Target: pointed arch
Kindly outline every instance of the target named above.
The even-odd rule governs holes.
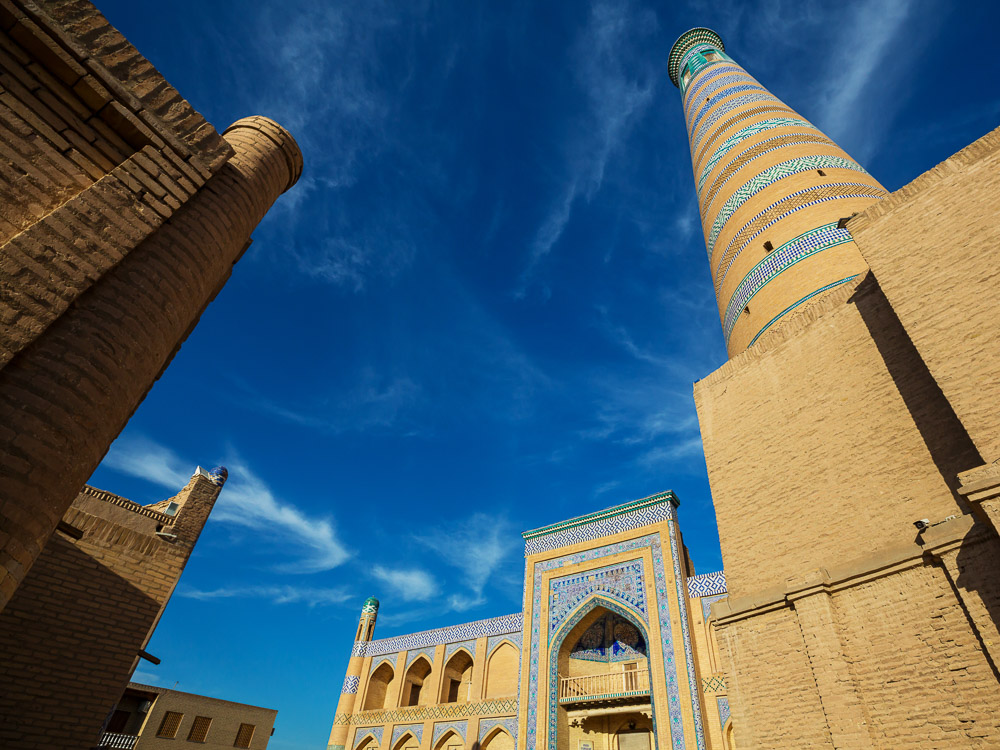
[[[388,661],[384,661],[370,674],[363,704],[363,710],[373,710],[385,708],[393,693],[391,688],[395,682],[395,672]]]
[[[432,671],[431,662],[423,655],[419,655],[406,669],[403,679],[403,687],[401,699],[401,706],[429,705],[434,702],[434,697],[431,693],[431,685],[424,685]]]
[[[485,697],[488,699],[492,698],[513,696],[517,694],[518,684],[520,651],[508,640],[504,640],[491,652],[487,661],[485,681]]]
[[[367,731],[358,739],[356,739],[354,746],[354,750],[378,750],[378,739],[372,731]]]
[[[735,737],[734,727],[731,719],[728,719],[723,730],[723,742],[725,750],[736,750],[737,747]]]
[[[433,750],[453,750],[456,748],[464,748],[465,742],[459,733],[453,729],[448,729],[435,744]]]
[[[391,750],[417,750],[419,747],[420,741],[412,731],[405,731],[398,739]]]
[[[444,665],[440,703],[464,703],[469,700],[472,681],[472,676],[474,665],[474,659],[471,653],[465,648],[460,648],[454,652]]]
[[[515,742],[511,734],[501,724],[491,729],[480,744],[480,750],[514,750],[515,746]]]

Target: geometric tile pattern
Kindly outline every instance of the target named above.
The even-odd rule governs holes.
[[[418,744],[422,741],[423,724],[400,725],[394,726],[390,744],[390,748],[395,748],[398,739],[407,733],[411,733],[417,740]]]
[[[709,29],[697,28],[686,32],[677,40],[671,49],[668,58],[668,76],[675,85],[679,85],[680,73],[684,60],[691,51],[705,45],[709,45],[718,50],[724,51],[724,45],[718,34]]]
[[[342,693],[347,694],[356,694],[358,690],[360,682],[360,677],[348,675],[345,679],[342,689]]]
[[[702,102],[716,92],[722,87],[735,84],[760,84],[744,71],[733,65],[727,70],[720,70],[718,75],[702,77],[694,88],[690,89],[683,97],[685,118],[689,118],[691,104],[696,101]]]
[[[433,664],[434,658],[435,647],[431,646],[431,647],[409,650],[406,657],[405,668],[408,669],[411,664],[420,656],[424,656],[430,664]]]
[[[508,615],[394,637],[364,642],[355,642],[351,656],[378,656],[411,649],[470,640],[480,637],[521,632],[524,615],[519,612]]]
[[[523,633],[520,632],[511,634],[499,636],[490,636],[487,641],[487,654],[491,654],[496,646],[505,641],[510,642],[520,652],[523,640]]]
[[[716,240],[723,227],[737,210],[752,196],[783,178],[799,173],[820,169],[837,168],[856,171],[867,174],[866,170],[852,160],[836,156],[823,155],[798,157],[775,165],[755,175],[732,194],[719,211],[712,225],[707,242],[708,255],[711,259]],[[706,216],[711,213],[710,207],[706,207]]]
[[[704,740],[703,715],[695,670],[691,635],[688,626],[687,597],[681,574],[680,561],[683,553],[677,540],[676,524],[669,524],[668,528],[674,572],[674,578],[679,606],[679,614],[688,668],[687,670],[690,693],[692,697],[692,709],[695,727],[695,737],[698,750],[703,750],[705,745]]]
[[[674,750],[683,750],[685,742],[682,726],[676,665],[673,656],[673,638],[671,630],[671,615],[667,598],[665,570],[663,564],[663,555],[659,532],[644,536],[539,562],[534,565],[534,577],[531,582],[532,616],[528,630],[529,644],[529,663],[526,738],[526,747],[533,750],[542,746],[555,750],[557,739],[552,731],[547,743],[538,741],[536,720],[541,696],[539,692],[539,654],[542,637],[541,609],[543,593],[541,583],[543,572],[624,552],[631,552],[649,548],[654,563],[653,580],[656,593],[660,624],[659,642],[663,653],[668,700],[668,720]],[[554,716],[557,709],[557,691],[550,675],[548,717]],[[635,618],[637,623],[641,623],[641,616],[621,605],[606,602],[609,609],[617,609],[622,616]],[[562,633],[572,627],[573,617],[563,627]],[[553,659],[550,669],[556,668],[557,662]],[[663,503],[667,508],[672,511],[672,505]],[[681,617],[683,628],[687,621]]]
[[[722,61],[709,61],[703,56],[709,52],[720,52],[719,46],[709,43],[707,44],[700,44],[688,50],[688,51],[681,60],[681,72],[686,66],[693,77],[697,77],[698,73],[708,67],[717,65]]]
[[[516,742],[517,736],[518,717],[510,717],[483,719],[480,722],[478,742],[481,744],[489,733],[497,726],[502,726]]]
[[[812,292],[786,308],[769,321],[754,337],[748,345],[748,347],[753,345],[758,338],[776,322],[791,311],[817,295],[821,293],[847,283],[858,277],[857,275],[853,275],[826,285]]]
[[[703,597],[699,600],[701,604],[703,612],[703,618],[706,622],[709,619],[711,606],[716,602],[727,598],[728,594],[722,594],[720,595]]]
[[[388,664],[393,671],[395,670],[397,653],[393,653],[372,659],[370,670],[370,674],[374,672],[377,668],[383,664]]]
[[[555,632],[568,614],[587,598],[596,593],[611,597],[624,603],[642,615],[643,621],[648,623],[648,613],[646,609],[643,561],[639,559],[602,568],[587,571],[560,578],[550,579],[549,616],[549,629],[550,635]]]
[[[722,673],[716,673],[702,680],[702,688],[705,693],[713,693],[727,690],[727,683],[726,676]]]
[[[781,127],[794,127],[815,129],[815,126],[799,118],[779,117],[777,118],[770,118],[747,126],[725,140],[715,152],[702,171],[697,184],[697,189],[700,193],[708,176],[718,161],[728,153],[731,149],[740,144],[750,137],[764,131]]]
[[[689,83],[682,93],[682,100],[685,110],[689,103],[706,84],[717,79],[723,75],[736,74],[740,74],[745,76],[747,80],[754,80],[746,71],[736,64],[730,61],[721,62],[717,65],[713,66],[712,75],[699,76],[695,81]]]
[[[463,720],[459,721],[443,722],[434,723],[433,728],[431,747],[435,747],[440,737],[447,731],[454,731],[465,741],[467,732],[468,720]]]
[[[695,598],[712,595],[727,593],[726,580],[724,570],[715,572],[691,576],[687,578],[688,598]]]
[[[728,697],[717,697],[717,701],[720,718],[720,726],[724,728],[730,716],[730,709]]]
[[[558,525],[553,531],[540,533],[525,532],[525,556],[596,539],[673,519],[673,501],[676,499],[672,492],[665,492],[585,517],[577,524],[568,523]]]
[[[720,118],[748,104],[765,102],[775,105],[786,105],[771,94],[766,92],[756,92],[742,95],[732,100],[725,102],[711,112],[703,121],[692,137],[692,143],[699,143],[705,135]]]
[[[762,105],[738,112],[730,119],[715,129],[712,135],[703,143],[699,144],[691,143],[692,164],[696,165],[700,163],[714,142],[725,134],[730,127],[741,121],[767,113],[784,116],[797,116],[795,112],[782,103],[776,102]]]
[[[719,91],[716,91],[712,96],[708,97],[704,100],[698,98],[699,106],[695,109],[694,122],[690,124],[691,113],[688,113],[689,129],[696,128],[702,119],[713,106],[723,99],[729,96],[747,91],[767,91],[763,87],[756,83],[744,83],[730,82]]]
[[[799,235],[766,255],[747,275],[740,283],[729,302],[723,322],[724,337],[727,344],[738,317],[753,297],[773,279],[793,265],[823,250],[852,241],[852,236],[846,228],[838,228],[837,223],[832,222]]]
[[[336,714],[333,725],[354,725],[383,724],[399,722],[409,723],[431,719],[451,719],[468,718],[476,716],[504,716],[514,714],[518,711],[518,700],[513,697],[466,703],[454,703],[364,711],[354,714],[348,713]]]
[[[753,240],[775,223],[800,210],[832,200],[838,200],[847,197],[869,197],[879,199],[885,198],[885,192],[870,184],[845,182],[827,184],[821,187],[804,188],[780,199],[758,213],[735,235],[720,257],[719,263],[714,270],[716,293],[718,294],[735,259]],[[787,203],[791,204],[792,208],[776,215],[772,215],[773,210]],[[760,227],[755,226],[755,222],[765,218],[769,219]],[[814,195],[822,196],[812,200],[807,200]]]
[[[381,746],[384,726],[361,727],[356,727],[354,735],[354,739],[351,744],[351,748],[356,748],[366,737],[370,735],[374,737],[378,745]]]
[[[445,663],[458,649],[465,649],[470,655],[475,656],[476,648],[476,641],[474,640],[447,644],[445,651]]]

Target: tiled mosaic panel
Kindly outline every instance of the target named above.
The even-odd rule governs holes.
[[[498,636],[490,636],[487,640],[487,654],[491,654],[497,645],[505,641],[510,642],[520,652],[523,640],[521,632]]]
[[[737,65],[727,61],[723,61],[718,65],[713,67],[712,74],[700,76],[696,79],[692,78],[692,82],[682,93],[682,106],[686,111],[690,103],[707,84],[724,76],[733,75],[739,75],[746,80],[756,82],[747,72]]]
[[[743,83],[745,84],[731,84],[727,87],[723,88],[705,101],[701,101],[701,106],[697,108],[693,116],[693,122],[689,122],[689,130],[695,129],[712,108],[722,100],[739,93],[750,91],[768,92],[763,87],[758,84]]]
[[[596,539],[618,533],[673,519],[673,507],[669,498],[665,496],[661,502],[653,504],[620,514],[545,535],[525,540],[525,556]]]
[[[687,578],[688,597],[695,598],[717,594],[726,593],[726,580],[724,571],[718,571],[709,573],[691,576]]]
[[[717,697],[717,702],[720,718],[720,725],[723,729],[730,717],[730,709],[728,697]]]
[[[370,667],[370,676],[382,663],[388,663],[391,668],[395,671],[396,665],[396,661],[398,654],[394,653],[383,656],[383,657],[373,658]]]
[[[435,651],[435,647],[430,646],[422,648],[409,650],[407,653],[404,669],[408,669],[413,662],[419,657],[422,656],[426,657],[428,662],[433,665]]]
[[[695,737],[698,750],[704,750],[704,733],[700,698],[695,671],[691,636],[687,625],[689,621],[687,607],[686,587],[683,581],[680,565],[682,554],[679,546],[675,524],[669,524],[668,528],[673,564],[675,585],[679,608],[685,652],[688,667],[687,671],[690,693],[692,697],[692,709],[695,728]]]
[[[692,144],[698,144],[721,118],[747,105],[761,102],[765,102],[777,105],[785,104],[765,90],[760,92],[748,93],[725,102],[711,111],[691,137]]]
[[[570,658],[593,662],[610,663],[629,661],[647,657],[648,653],[645,639],[637,627],[628,620],[609,613],[596,621],[582,634],[570,653]]]
[[[342,693],[347,694],[357,694],[360,683],[360,677],[355,675],[348,675],[345,679],[342,689]]]
[[[709,693],[713,693],[727,690],[727,682],[724,674],[720,673],[716,673],[702,680],[702,687],[704,692]]]
[[[772,103],[740,111],[731,118],[717,127],[712,134],[704,143],[697,146],[692,142],[690,146],[693,168],[697,167],[701,162],[717,139],[722,137],[731,127],[742,121],[765,114],[771,114],[785,116],[798,116],[795,112],[782,103]]]
[[[460,649],[464,649],[470,653],[474,658],[476,651],[476,640],[471,640],[462,642],[452,643],[447,645],[445,651],[445,664],[454,653]]]
[[[835,145],[816,130],[814,133],[788,132],[773,136],[753,144],[746,149],[738,153],[726,164],[708,190],[698,189],[699,200],[706,207],[711,205],[724,186],[746,166],[764,155],[780,149],[796,145],[819,144],[830,146]]]
[[[762,334],[775,323],[787,314],[810,299],[821,293],[847,283],[857,278],[857,275],[852,275],[826,285],[810,293],[785,309],[769,321],[754,337],[748,345],[748,347],[753,345]]]
[[[735,259],[755,238],[779,221],[800,210],[832,200],[838,200],[847,197],[868,197],[880,199],[885,197],[885,193],[878,188],[866,183],[832,183],[819,188],[813,187],[797,191],[773,203],[753,217],[731,240],[714,271],[716,293],[718,294]],[[747,238],[746,231],[756,222],[786,202],[792,204],[792,208],[777,215],[755,230]],[[822,197],[800,203],[794,199],[807,194],[817,195]]]
[[[477,716],[492,716],[516,713],[519,705],[518,699],[512,697],[475,702],[463,703],[436,704],[429,706],[407,707],[366,711],[354,714],[348,713],[335,714],[333,725],[383,724],[396,722],[409,723],[431,719],[444,719],[467,718]]]
[[[518,718],[515,716],[508,717],[485,719],[480,720],[478,741],[481,745],[486,738],[495,727],[502,726],[516,742],[517,738]]]
[[[373,736],[377,744],[381,747],[384,727],[380,725],[379,726],[359,727],[355,729],[354,738],[351,743],[351,747],[356,749],[365,738],[369,736]]]
[[[831,155],[797,157],[775,165],[755,175],[735,191],[726,201],[717,214],[707,240],[708,254],[711,259],[716,241],[723,227],[738,209],[751,197],[786,177],[813,170],[837,168],[856,171],[867,174],[865,170],[853,160]],[[711,207],[706,207],[706,218],[711,212]]]
[[[407,733],[412,733],[419,743],[422,742],[423,724],[418,722],[418,724],[398,725],[393,728],[390,745],[390,749],[395,748],[396,744],[400,737]]]
[[[673,750],[685,749],[685,740],[682,729],[677,670],[674,662],[669,604],[666,591],[666,580],[659,532],[645,536],[540,562],[535,565],[531,585],[533,607],[529,633],[530,654],[529,658],[528,703],[526,734],[527,748],[538,747],[536,721],[539,697],[539,656],[541,636],[541,626],[542,576],[545,571],[586,561],[594,560],[614,554],[650,548],[654,566],[654,579],[660,623],[660,640],[664,661],[664,674],[666,681],[668,698],[667,702]],[[549,699],[549,716],[555,716],[557,701],[557,690],[551,689]],[[682,618],[682,631],[687,631],[687,620]],[[548,744],[555,743],[555,737],[550,735]],[[668,510],[672,514],[672,506],[667,505]]]
[[[753,268],[741,282],[730,301],[723,321],[724,337],[727,344],[739,315],[758,291],[783,272],[797,263],[821,251],[852,241],[852,236],[847,229],[839,229],[834,222],[802,234],[769,253]]]
[[[685,59],[689,52],[703,46],[711,46],[719,50],[720,41],[717,34],[709,30],[701,29],[696,29],[686,32],[683,47],[675,46],[668,59],[668,75],[675,84],[679,81],[679,74]]]
[[[706,54],[713,53],[719,54],[718,48],[711,45],[705,45],[690,52],[682,62],[682,75],[686,67],[692,78],[696,77],[701,71],[711,66],[717,65],[722,60],[707,60]]]
[[[646,609],[644,575],[642,560],[636,560],[588,571],[570,576],[550,579],[549,614],[549,631],[551,635],[556,630],[568,614],[586,599],[595,594],[599,594],[616,599],[640,614],[643,620],[648,623],[648,613]]]
[[[793,127],[815,129],[815,126],[799,118],[779,117],[766,119],[743,128],[728,138],[721,144],[703,169],[697,184],[697,189],[700,194],[706,180],[718,161],[722,158],[733,148],[752,136],[765,131],[781,127]]]
[[[355,642],[351,656],[376,656],[429,646],[465,641],[487,636],[521,632],[523,625],[523,614],[519,612],[508,615],[442,628],[367,642]]]
[[[447,731],[454,731],[465,741],[467,734],[467,730],[468,720],[463,720],[459,721],[438,722],[433,725],[432,742],[430,747],[435,748],[439,740]]]
[[[723,68],[716,69],[715,74],[711,76],[703,76],[699,78],[698,82],[685,93],[682,105],[687,122],[694,102],[702,102],[722,87],[737,84],[754,84],[761,86],[754,78],[740,68],[734,66],[727,69]]]
[[[720,594],[722,595],[708,596],[699,599],[702,607],[704,620],[707,621],[710,616],[711,605],[716,602],[727,598],[728,594]]]

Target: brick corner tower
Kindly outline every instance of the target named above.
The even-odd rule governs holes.
[[[844,221],[887,195],[885,189],[833,141],[763,87],[727,54],[720,35],[707,28],[694,28],[679,36],[668,57],[669,78],[680,90],[688,133],[695,181],[709,259],[728,353],[732,358],[747,348],[788,314],[824,292],[851,281],[868,269]]]

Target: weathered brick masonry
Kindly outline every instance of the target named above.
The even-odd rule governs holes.
[[[274,122],[258,116],[238,121],[221,137],[90,4],[81,0],[47,0],[35,3],[0,0],[0,271],[0,610],[7,603],[79,490],[220,288],[249,242],[250,233],[277,197],[297,180],[303,165],[293,138]]]
[[[161,615],[218,496],[222,482],[199,473],[171,501],[177,506],[172,516],[162,512],[166,503],[145,507],[108,493],[86,486],[63,517],[63,524],[48,542],[0,618],[0,747],[18,750],[64,747],[87,748],[96,746],[101,726],[128,682],[139,656]]]

